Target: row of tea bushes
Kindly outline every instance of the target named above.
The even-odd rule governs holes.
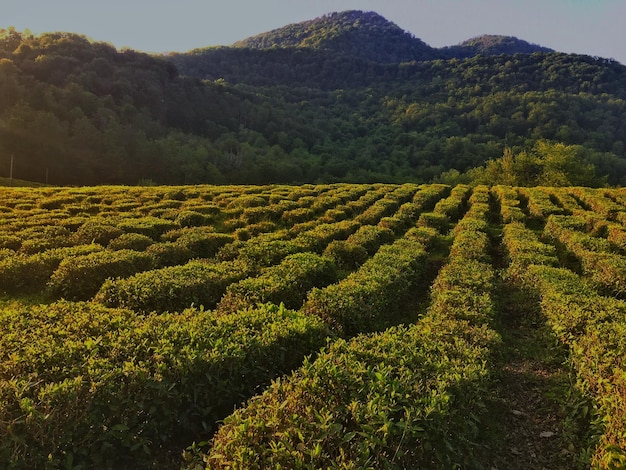
[[[363,212],[354,219],[364,225],[376,225],[383,217],[391,215],[402,204],[411,201],[415,194],[418,190],[418,186],[407,184],[398,187],[384,196],[383,198],[376,201]]]
[[[129,188],[121,195],[118,188],[99,188],[99,192],[58,188],[35,191],[29,198],[38,209],[23,210],[6,206],[3,215],[3,223],[0,227],[0,247],[14,249],[29,254],[73,244],[98,243],[104,246],[112,239],[124,233],[136,233],[145,235],[157,242],[162,234],[171,229],[200,226],[218,226],[229,231],[241,225],[252,227],[252,219],[265,221],[264,217],[252,214],[253,210],[271,213],[279,212],[278,216],[268,218],[281,223],[280,214],[287,209],[305,208],[316,202],[316,197],[305,196],[298,200],[299,192],[292,189],[279,187],[261,190],[255,187],[223,188],[223,194],[216,193],[221,189],[205,187],[194,190],[183,188],[160,189],[156,188]],[[328,204],[338,204],[367,192],[368,187],[363,185],[337,185],[320,188],[316,193],[317,197],[325,197]],[[24,199],[25,195],[7,187],[0,194],[0,204],[14,198]],[[68,211],[68,207],[78,207],[82,207],[82,211]],[[246,193],[254,191],[254,195]]]
[[[39,307],[7,306],[0,309],[0,351],[0,460],[4,468],[26,469],[41,468],[141,468],[163,459],[175,459],[182,444],[215,428],[216,423],[263,384],[301,364],[304,357],[320,349],[330,333],[319,319],[271,305],[266,305],[218,318],[212,312],[189,310],[182,313],[143,317],[127,310],[105,308],[96,304],[62,302]]]
[[[483,401],[491,348],[498,342],[498,335],[489,327],[494,307],[490,299],[494,286],[494,273],[490,265],[467,257],[464,249],[457,248],[448,265],[442,269],[433,286],[433,303],[425,316],[414,325],[391,328],[383,332],[337,341],[286,379],[275,381],[269,389],[227,418],[213,440],[211,451],[199,456],[187,451],[188,468],[262,469],[267,468],[452,468],[462,465],[479,465],[475,453],[479,426],[477,410]],[[476,210],[471,217],[480,221],[481,210]],[[463,225],[469,230],[478,224],[468,222]]]
[[[392,316],[415,287],[425,276],[427,265],[426,261],[427,253],[423,244],[402,237],[392,244],[383,246],[358,269],[339,282],[324,288],[315,288],[311,290],[302,309],[304,313],[320,317],[341,335],[350,336],[363,332],[379,330],[384,327]]]
[[[620,295],[626,293],[626,257],[615,252],[610,242],[603,238],[591,236],[583,232],[588,224],[586,218],[571,216],[550,216],[545,226],[544,234],[562,245],[567,252],[573,254],[580,263],[583,273],[588,276],[594,283],[610,293]]]
[[[626,208],[625,206],[614,201],[605,195],[604,190],[587,188],[572,188],[571,192],[584,204],[591,210],[609,220],[617,220],[618,216],[620,212],[626,212]]]
[[[238,281],[240,286],[244,286],[245,295],[233,299],[233,308],[242,306],[243,298],[248,298],[253,302],[269,300],[281,302],[280,295],[288,295],[284,300],[290,306],[299,307],[307,293],[313,287],[327,285],[336,280],[335,265],[328,260],[319,263],[320,258],[308,251],[322,251],[334,238],[345,238],[359,226],[355,221],[342,221],[332,224],[320,224],[290,240],[288,232],[269,234],[242,242],[238,241],[222,247],[218,255],[221,262],[192,261],[187,264],[158,269],[138,274],[126,279],[110,279],[103,285],[95,299],[111,307],[126,307],[145,313],[149,312],[178,311],[193,304],[203,306],[208,309],[215,308],[229,285]],[[252,276],[266,268],[266,274],[257,280]],[[179,243],[185,235],[181,235],[174,243]],[[298,260],[306,264],[296,267]],[[149,251],[159,245],[151,245]],[[251,292],[257,288],[257,295]]]
[[[574,215],[578,215],[584,212],[586,212],[584,207],[580,204],[574,196],[568,192],[568,188],[551,188],[549,193],[557,204],[558,205],[563,208],[565,212]]]
[[[557,266],[552,246],[541,243],[531,230],[517,224],[505,227],[505,242],[508,247],[513,266],[524,266],[524,269],[516,269],[512,274],[530,291],[538,295],[542,312],[557,337],[569,347],[572,363],[578,378],[578,385],[586,395],[594,397],[599,417],[596,425],[601,436],[591,459],[591,468],[612,469],[623,468],[626,464],[626,303],[617,299],[601,296],[575,273]]]
[[[64,258],[50,278],[48,286],[54,298],[64,298],[70,300],[88,300],[96,294],[106,279],[111,278],[125,278],[139,272],[150,270],[153,266],[153,259],[148,253],[131,250],[123,250],[115,251],[103,250],[92,253]]]
[[[286,257],[280,264],[265,269],[260,276],[243,279],[228,286],[223,297],[215,309],[220,313],[230,313],[261,303],[272,302],[276,304],[282,303],[289,309],[300,309],[309,291],[315,287],[323,287],[336,282],[338,278],[335,264],[332,260],[313,253],[297,253]]]
[[[520,222],[512,222],[504,225],[503,238],[503,244],[506,250],[508,261],[508,266],[507,273],[514,279],[519,279],[523,276],[530,265],[542,265],[558,267],[559,263],[556,248],[552,245],[545,244],[540,241],[535,233]]]
[[[432,228],[440,233],[444,234],[449,230],[451,223],[459,219],[466,209],[466,205],[471,193],[471,187],[464,185],[458,185],[452,189],[449,196],[438,201],[435,205],[432,212],[423,212],[419,217],[417,224],[420,227],[425,227]]]
[[[180,311],[192,305],[209,309],[215,308],[229,285],[255,274],[255,268],[241,261],[217,262],[197,260],[186,264],[157,269],[139,273],[125,279],[109,279],[103,283],[94,298],[95,301],[110,307],[122,307],[143,313],[172,311]]]
[[[103,246],[96,244],[90,244],[49,250],[33,255],[23,255],[9,254],[0,261],[0,289],[4,292],[10,294],[33,293],[45,291],[50,278],[64,260],[99,252],[103,252]]]
[[[536,187],[531,188],[519,188],[518,191],[523,197],[527,199],[527,204],[529,215],[540,220],[544,220],[551,215],[563,215],[567,213],[563,208],[557,205],[545,190],[547,188]]]
[[[407,202],[400,206],[393,217],[384,217],[375,225],[363,225],[345,240],[338,240],[330,242],[324,251],[324,255],[332,258],[339,267],[351,270],[356,269],[361,265],[383,245],[393,242],[394,238],[403,234],[408,228],[416,223],[421,213],[432,208],[436,202],[448,190],[448,186],[438,185],[428,185],[421,187],[414,195],[411,202]],[[427,244],[429,240],[422,240],[422,243]]]
[[[522,208],[520,198],[518,192],[512,187],[499,185],[492,188],[492,191],[496,198],[500,206],[500,216],[505,224],[512,222],[521,222],[525,221],[527,217]]]

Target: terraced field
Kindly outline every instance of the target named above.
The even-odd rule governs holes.
[[[206,468],[390,468],[626,468],[626,190],[574,188],[449,187],[442,185],[338,185],[48,188],[7,188],[0,190],[0,330],[0,468]]]

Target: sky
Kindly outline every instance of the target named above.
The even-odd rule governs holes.
[[[126,47],[145,52],[182,52],[207,46],[228,45],[236,41],[289,24],[315,18],[334,11],[353,10],[375,11],[433,47],[450,46],[482,34],[508,35],[563,52],[585,54],[615,59],[626,65],[626,0],[293,0],[0,0],[0,28],[14,27],[19,31],[29,30],[35,34],[54,31],[62,31],[83,34],[93,40],[108,42],[119,48]]]

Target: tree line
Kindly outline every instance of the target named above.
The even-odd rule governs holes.
[[[506,147],[517,153],[532,150],[539,140],[581,147],[584,163],[593,164],[596,175],[611,184],[620,184],[626,175],[626,68],[615,61],[555,53],[542,53],[384,64],[321,50],[300,48],[267,50],[220,48],[195,51],[184,55],[154,56],[93,41],[72,33],[31,34],[10,29],[0,32],[0,176],[8,176],[10,159],[13,155],[15,178],[58,184],[158,183],[163,184],[230,183],[429,182],[454,169],[461,173],[501,157]]]

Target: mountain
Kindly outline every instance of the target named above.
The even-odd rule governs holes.
[[[232,47],[252,49],[293,48],[305,48],[323,50],[380,63],[393,63],[434,59],[439,56],[436,50],[375,12],[347,11],[338,13],[332,13],[312,20],[290,25],[236,42]]]
[[[377,13],[352,10],[327,15],[311,20],[289,25],[239,41],[228,47],[211,47],[192,50],[187,53],[171,54],[169,58],[175,64],[182,74],[202,79],[216,80],[221,78],[233,83],[245,83],[258,86],[299,84],[305,86],[325,89],[348,88],[368,86],[374,81],[388,78],[390,68],[397,68],[398,64],[488,56],[540,53],[551,53],[555,51],[511,36],[484,35],[466,41],[458,45],[438,49],[430,46]]]
[[[229,183],[237,184],[363,182],[427,182],[468,172],[502,156],[505,148],[516,154],[548,141],[566,147],[614,184],[626,181],[626,67],[612,60],[546,51],[519,53],[524,43],[517,40],[503,54],[501,48],[511,41],[505,37],[485,37],[459,46],[464,52],[432,49],[375,13],[344,12],[289,26],[233,46],[202,49],[169,56],[155,56],[114,47],[68,32],[37,34],[0,29],[0,177],[8,176],[12,160],[14,178],[53,184],[159,183],[164,184]]]
[[[556,52],[554,50],[525,41],[512,36],[492,35],[481,35],[465,41],[458,45],[445,47],[440,50],[444,56],[460,58],[467,58],[479,55],[491,56],[503,54],[513,55],[519,53],[524,54]]]

